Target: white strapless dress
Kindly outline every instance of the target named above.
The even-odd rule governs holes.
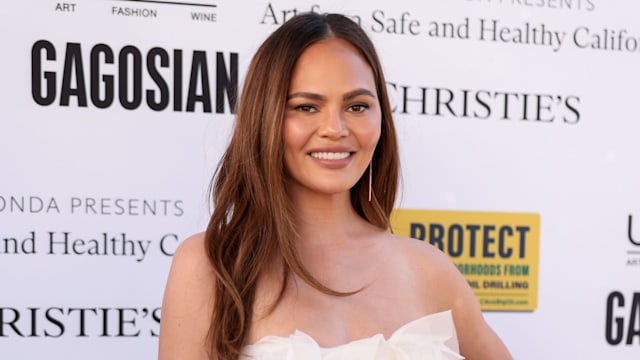
[[[464,359],[459,353],[457,338],[451,311],[444,311],[419,318],[404,325],[394,332],[388,340],[381,333],[371,337],[357,340],[338,346],[323,349],[312,337],[305,333],[297,330],[289,337],[271,336],[264,337],[255,343],[244,347],[240,360],[340,360],[344,359],[363,360],[453,360]]]

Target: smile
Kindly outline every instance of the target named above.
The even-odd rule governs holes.
[[[313,152],[309,154],[311,155],[310,156],[316,159],[327,160],[340,160],[345,159],[350,156],[351,152]]]

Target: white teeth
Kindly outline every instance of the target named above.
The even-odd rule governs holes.
[[[327,160],[339,160],[347,158],[350,154],[349,152],[312,152],[310,155],[314,158],[318,159]]]

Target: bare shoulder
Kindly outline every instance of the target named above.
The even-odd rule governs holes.
[[[166,360],[181,359],[190,360],[208,359],[206,348],[206,338],[210,323],[213,302],[214,274],[205,251],[204,234],[200,233],[185,239],[177,249],[173,258],[163,298],[160,329],[159,350],[159,360]]]
[[[455,323],[461,354],[468,360],[504,360],[512,358],[504,344],[486,322],[483,316],[477,299],[467,282],[446,254],[430,244],[417,240],[395,236],[394,240],[405,260],[417,275],[419,280],[419,291],[429,304],[428,308],[434,311],[441,311],[451,309]]]
[[[392,235],[394,248],[398,249],[400,257],[414,276],[415,289],[425,301],[425,307],[430,312],[434,312],[452,309],[455,302],[468,286],[466,282],[452,262],[442,251],[428,243],[419,240]]]
[[[439,249],[428,243],[415,239],[392,235],[394,243],[393,246],[398,248],[401,256],[409,265],[413,271],[417,271],[422,280],[429,280],[420,282],[431,292],[438,289],[429,289],[431,286],[446,285],[456,288],[466,284],[449,258]],[[439,294],[438,302],[446,302],[452,292],[446,291],[447,296],[439,297],[446,294]]]

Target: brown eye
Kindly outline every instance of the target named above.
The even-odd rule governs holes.
[[[317,110],[314,106],[310,105],[299,105],[295,107],[295,110],[302,112],[306,112],[311,113],[318,111]]]
[[[366,104],[354,104],[349,107],[348,111],[353,112],[361,113],[368,109],[370,107]]]

